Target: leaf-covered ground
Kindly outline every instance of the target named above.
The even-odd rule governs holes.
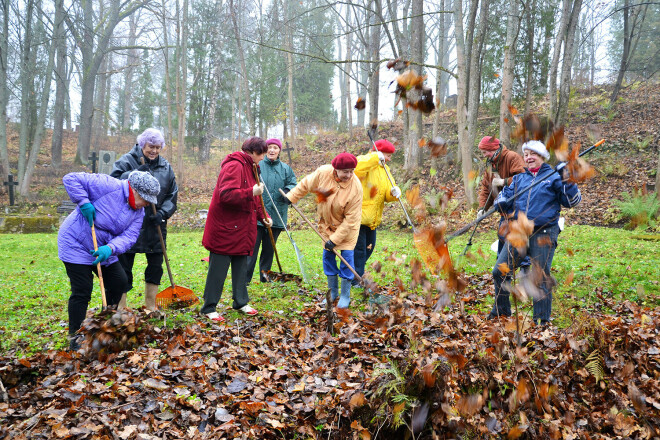
[[[434,313],[420,296],[402,294],[391,288],[386,292],[395,296],[386,308],[374,306],[370,312],[341,315],[334,326],[335,336],[326,332],[326,311],[319,306],[304,309],[301,320],[281,319],[271,314],[226,325],[197,324],[177,329],[160,328],[131,313],[119,314],[106,323],[102,316],[88,321],[88,355],[51,350],[25,359],[0,358],[0,377],[4,385],[0,408],[0,435],[4,438],[103,438],[126,439],[179,438],[269,438],[368,439],[413,438],[657,438],[660,434],[660,388],[659,311],[604,296],[599,299],[615,315],[577,312],[575,321],[566,329],[533,326],[526,320],[485,321],[478,315],[462,315],[456,305]],[[486,278],[471,278],[468,302],[480,297],[490,281]],[[123,334],[127,350],[114,353],[103,348],[103,342]]]

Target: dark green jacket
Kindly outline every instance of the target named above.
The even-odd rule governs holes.
[[[297,183],[296,177],[290,166],[282,162],[278,159],[274,161],[265,158],[260,161],[261,178],[270,193],[275,205],[271,201],[271,199],[266,191],[264,191],[263,198],[266,209],[273,221],[273,227],[283,229],[286,225],[287,221],[288,205],[285,201],[279,190],[281,187],[286,193],[295,187]],[[282,222],[275,211],[276,208],[285,224]],[[264,226],[260,221],[259,226]]]

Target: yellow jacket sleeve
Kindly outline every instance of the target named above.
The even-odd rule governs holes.
[[[314,172],[304,177],[287,195],[288,199],[293,203],[296,203],[312,190],[318,187],[319,178],[321,170],[321,168],[317,168]]]

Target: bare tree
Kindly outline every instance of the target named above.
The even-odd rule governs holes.
[[[151,0],[134,0],[126,2],[119,0],[106,0],[108,8],[103,16],[97,16],[93,8],[93,1],[82,2],[82,10],[74,17],[66,15],[66,22],[81,52],[83,68],[81,86],[80,125],[75,162],[80,164],[88,161],[92,131],[92,121],[94,109],[94,96],[97,74],[115,28],[117,24],[147,4]]]
[[[620,66],[612,94],[610,98],[610,103],[616,102],[624,77],[634,53],[641,34],[640,29],[645,21],[646,13],[650,4],[648,3],[641,5],[630,5],[630,0],[624,0],[624,6],[622,11],[623,15],[623,48]]]
[[[169,63],[169,50],[168,31],[169,27],[167,24],[167,19],[166,0],[162,0],[162,24],[163,28],[162,32],[163,38],[163,54],[165,70],[165,91],[166,95],[165,99],[167,112],[167,127],[168,127],[165,139],[167,145],[171,147],[172,143],[172,134],[173,130],[172,117],[172,109],[170,76]],[[172,157],[172,158],[174,163],[174,157]]]
[[[566,30],[566,34],[564,38],[564,49],[561,73],[561,78],[558,103],[553,118],[555,125],[560,126],[565,123],[568,109],[568,103],[570,95],[571,78],[571,74],[575,49],[575,35],[582,5],[582,0],[573,0],[570,16]]]
[[[65,100],[67,97],[66,88],[67,66],[67,40],[64,25],[64,0],[55,0],[54,42],[57,48],[56,57],[55,77],[56,87],[55,100],[53,108],[53,130],[51,142],[51,164],[55,170],[60,170],[62,159],[62,150],[63,130],[65,107]]]
[[[472,175],[472,148],[476,134],[481,78],[481,71],[480,62],[485,33],[487,28],[487,19],[489,0],[481,0],[481,7],[479,7],[479,0],[470,0],[468,19],[466,23],[467,33],[464,33],[463,4],[462,0],[455,0],[454,4],[456,44],[457,52],[457,119],[459,146],[461,153],[463,180],[468,207],[474,205],[476,200],[474,189],[471,181]],[[479,17],[478,22],[476,17],[479,10]],[[477,33],[473,34],[476,27]]]
[[[176,101],[178,121],[177,144],[177,179],[182,183],[184,178],[184,170],[183,153],[185,146],[186,106],[187,74],[187,51],[188,29],[188,0],[183,0],[182,14],[180,13],[179,4],[179,0],[176,0],[176,22],[177,44],[177,53],[178,57],[177,61],[176,88]]]
[[[424,53],[423,49],[425,32],[424,30],[423,9],[423,0],[412,0],[411,39],[411,60],[414,64],[414,69],[419,76],[422,72],[422,65],[424,62]],[[422,113],[419,109],[411,113],[412,122],[410,126],[409,138],[406,145],[404,169],[416,169],[421,163],[421,150],[418,143],[423,135],[423,126]],[[411,99],[415,100],[421,98],[421,92],[412,88],[408,93]]]
[[[248,78],[248,73],[245,60],[245,54],[240,33],[237,16],[237,9],[234,4],[234,0],[230,0],[230,11],[233,27],[235,37],[238,50],[238,55],[243,81],[243,90],[245,98],[247,120],[248,124],[249,134],[252,135],[256,132],[255,125],[255,120],[253,114],[252,116],[250,90]]]
[[[27,147],[30,142],[30,130],[33,125],[31,118],[33,101],[37,95],[34,92],[34,78],[36,67],[36,56],[37,46],[33,47],[33,30],[34,10],[36,9],[35,0],[27,0],[25,11],[24,24],[24,31],[21,43],[21,65],[20,69],[21,97],[20,117],[21,121],[19,132],[18,182],[22,182],[25,172],[27,157]]]
[[[509,4],[507,23],[507,30],[505,46],[504,59],[502,70],[502,90],[500,104],[499,140],[505,145],[509,146],[511,130],[508,121],[510,117],[509,107],[511,104],[514,76],[514,68],[517,40],[520,28],[521,18],[519,14],[518,0],[512,0]]]
[[[0,176],[5,182],[9,173],[9,161],[7,145],[7,108],[9,97],[7,84],[8,56],[9,14],[9,1],[3,0],[0,3],[2,10],[2,31],[0,34]]]
[[[288,105],[288,114],[287,116],[289,124],[289,138],[291,142],[291,147],[295,149],[296,143],[296,137],[294,125],[294,118],[293,73],[293,46],[291,12],[290,0],[284,0],[284,13],[286,24],[286,33],[287,59]]]
[[[525,83],[526,92],[525,107],[524,112],[526,115],[529,111],[531,104],[534,87],[533,83],[534,63],[533,57],[534,51],[534,23],[533,19],[536,11],[536,0],[527,0],[526,16],[527,28],[527,59],[526,61],[527,75]]]
[[[122,91],[123,99],[123,117],[121,123],[121,128],[127,130],[131,128],[131,119],[133,107],[133,99],[134,73],[139,64],[138,49],[135,47],[137,39],[137,24],[139,11],[129,17],[129,33],[127,43],[128,48],[126,58],[126,64],[124,68],[124,86]]]

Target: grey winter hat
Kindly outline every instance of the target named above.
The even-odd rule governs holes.
[[[135,170],[129,174],[128,179],[130,186],[146,201],[150,203],[157,204],[157,197],[160,191],[160,184],[158,180],[149,173]]]

